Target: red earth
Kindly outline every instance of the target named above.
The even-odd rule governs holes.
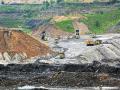
[[[44,44],[38,41],[32,37],[21,31],[14,30],[8,31],[10,30],[1,30],[0,33],[0,52],[2,53],[7,52],[12,55],[14,55],[16,53],[26,53],[26,54],[28,58],[36,56],[44,56],[50,54],[52,54],[52,52],[50,48]]]

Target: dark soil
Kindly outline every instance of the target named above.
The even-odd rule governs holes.
[[[102,85],[105,86],[119,86],[120,84],[119,75],[120,77],[120,68],[117,68],[106,65],[89,64],[81,65],[57,65],[39,64],[35,64],[19,65],[11,64],[6,66],[0,65],[0,86],[11,86],[18,85],[16,86],[29,85],[38,85],[36,84],[47,86],[53,86],[70,87],[89,87]]]

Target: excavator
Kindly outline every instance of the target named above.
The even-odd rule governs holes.
[[[41,34],[41,38],[43,41],[47,41],[47,35],[46,31],[43,31]]]
[[[93,46],[102,44],[102,40],[95,40],[95,41],[91,39],[89,39],[85,41],[86,45],[89,46]]]

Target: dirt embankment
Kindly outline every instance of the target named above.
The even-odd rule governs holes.
[[[88,26],[81,22],[81,23],[76,20],[75,21],[74,19],[73,24],[75,30],[80,30],[80,34],[83,34],[81,35],[88,33],[89,31]]]
[[[20,59],[20,56],[18,55],[24,56],[27,58],[38,56],[44,56],[52,53],[52,52],[48,46],[46,46],[30,36],[26,34],[21,31],[11,30],[13,31],[5,30],[1,30],[0,33],[0,57],[1,59],[5,59],[5,56],[8,60],[8,57],[10,61],[12,57],[14,57],[19,58],[16,56],[19,56]]]
[[[58,22],[66,20],[77,20],[85,18],[87,18],[81,15],[76,16],[72,15],[68,15],[70,16],[55,16],[53,17],[53,21]]]
[[[58,36],[63,37],[68,37],[72,35],[73,34],[75,33],[69,33],[62,30],[61,30],[54,25],[52,24],[47,24],[49,25],[45,25],[41,27],[34,32],[33,32],[32,36],[39,38],[42,36],[40,36],[43,31],[45,31],[48,35],[49,36],[53,38],[60,37]]]

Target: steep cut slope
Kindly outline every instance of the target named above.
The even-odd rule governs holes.
[[[20,59],[20,60],[33,57],[38,56],[44,56],[52,53],[52,52],[49,47],[46,46],[33,38],[26,34],[21,31],[12,30],[12,31],[7,30],[4,30],[0,31],[0,59],[3,60],[3,59],[6,60],[10,61],[11,60],[16,60]]]
[[[75,30],[80,30],[80,34],[85,34],[89,32],[88,26],[81,22],[80,24],[78,21],[74,21],[73,24]]]
[[[49,25],[44,25],[44,26],[39,28],[37,31],[33,32],[33,36],[36,37],[40,37],[40,35],[43,31],[47,31],[46,32],[50,37],[55,38],[59,36],[62,37],[67,37],[72,35],[74,33],[69,33],[64,31],[57,28],[52,24],[47,24]]]

